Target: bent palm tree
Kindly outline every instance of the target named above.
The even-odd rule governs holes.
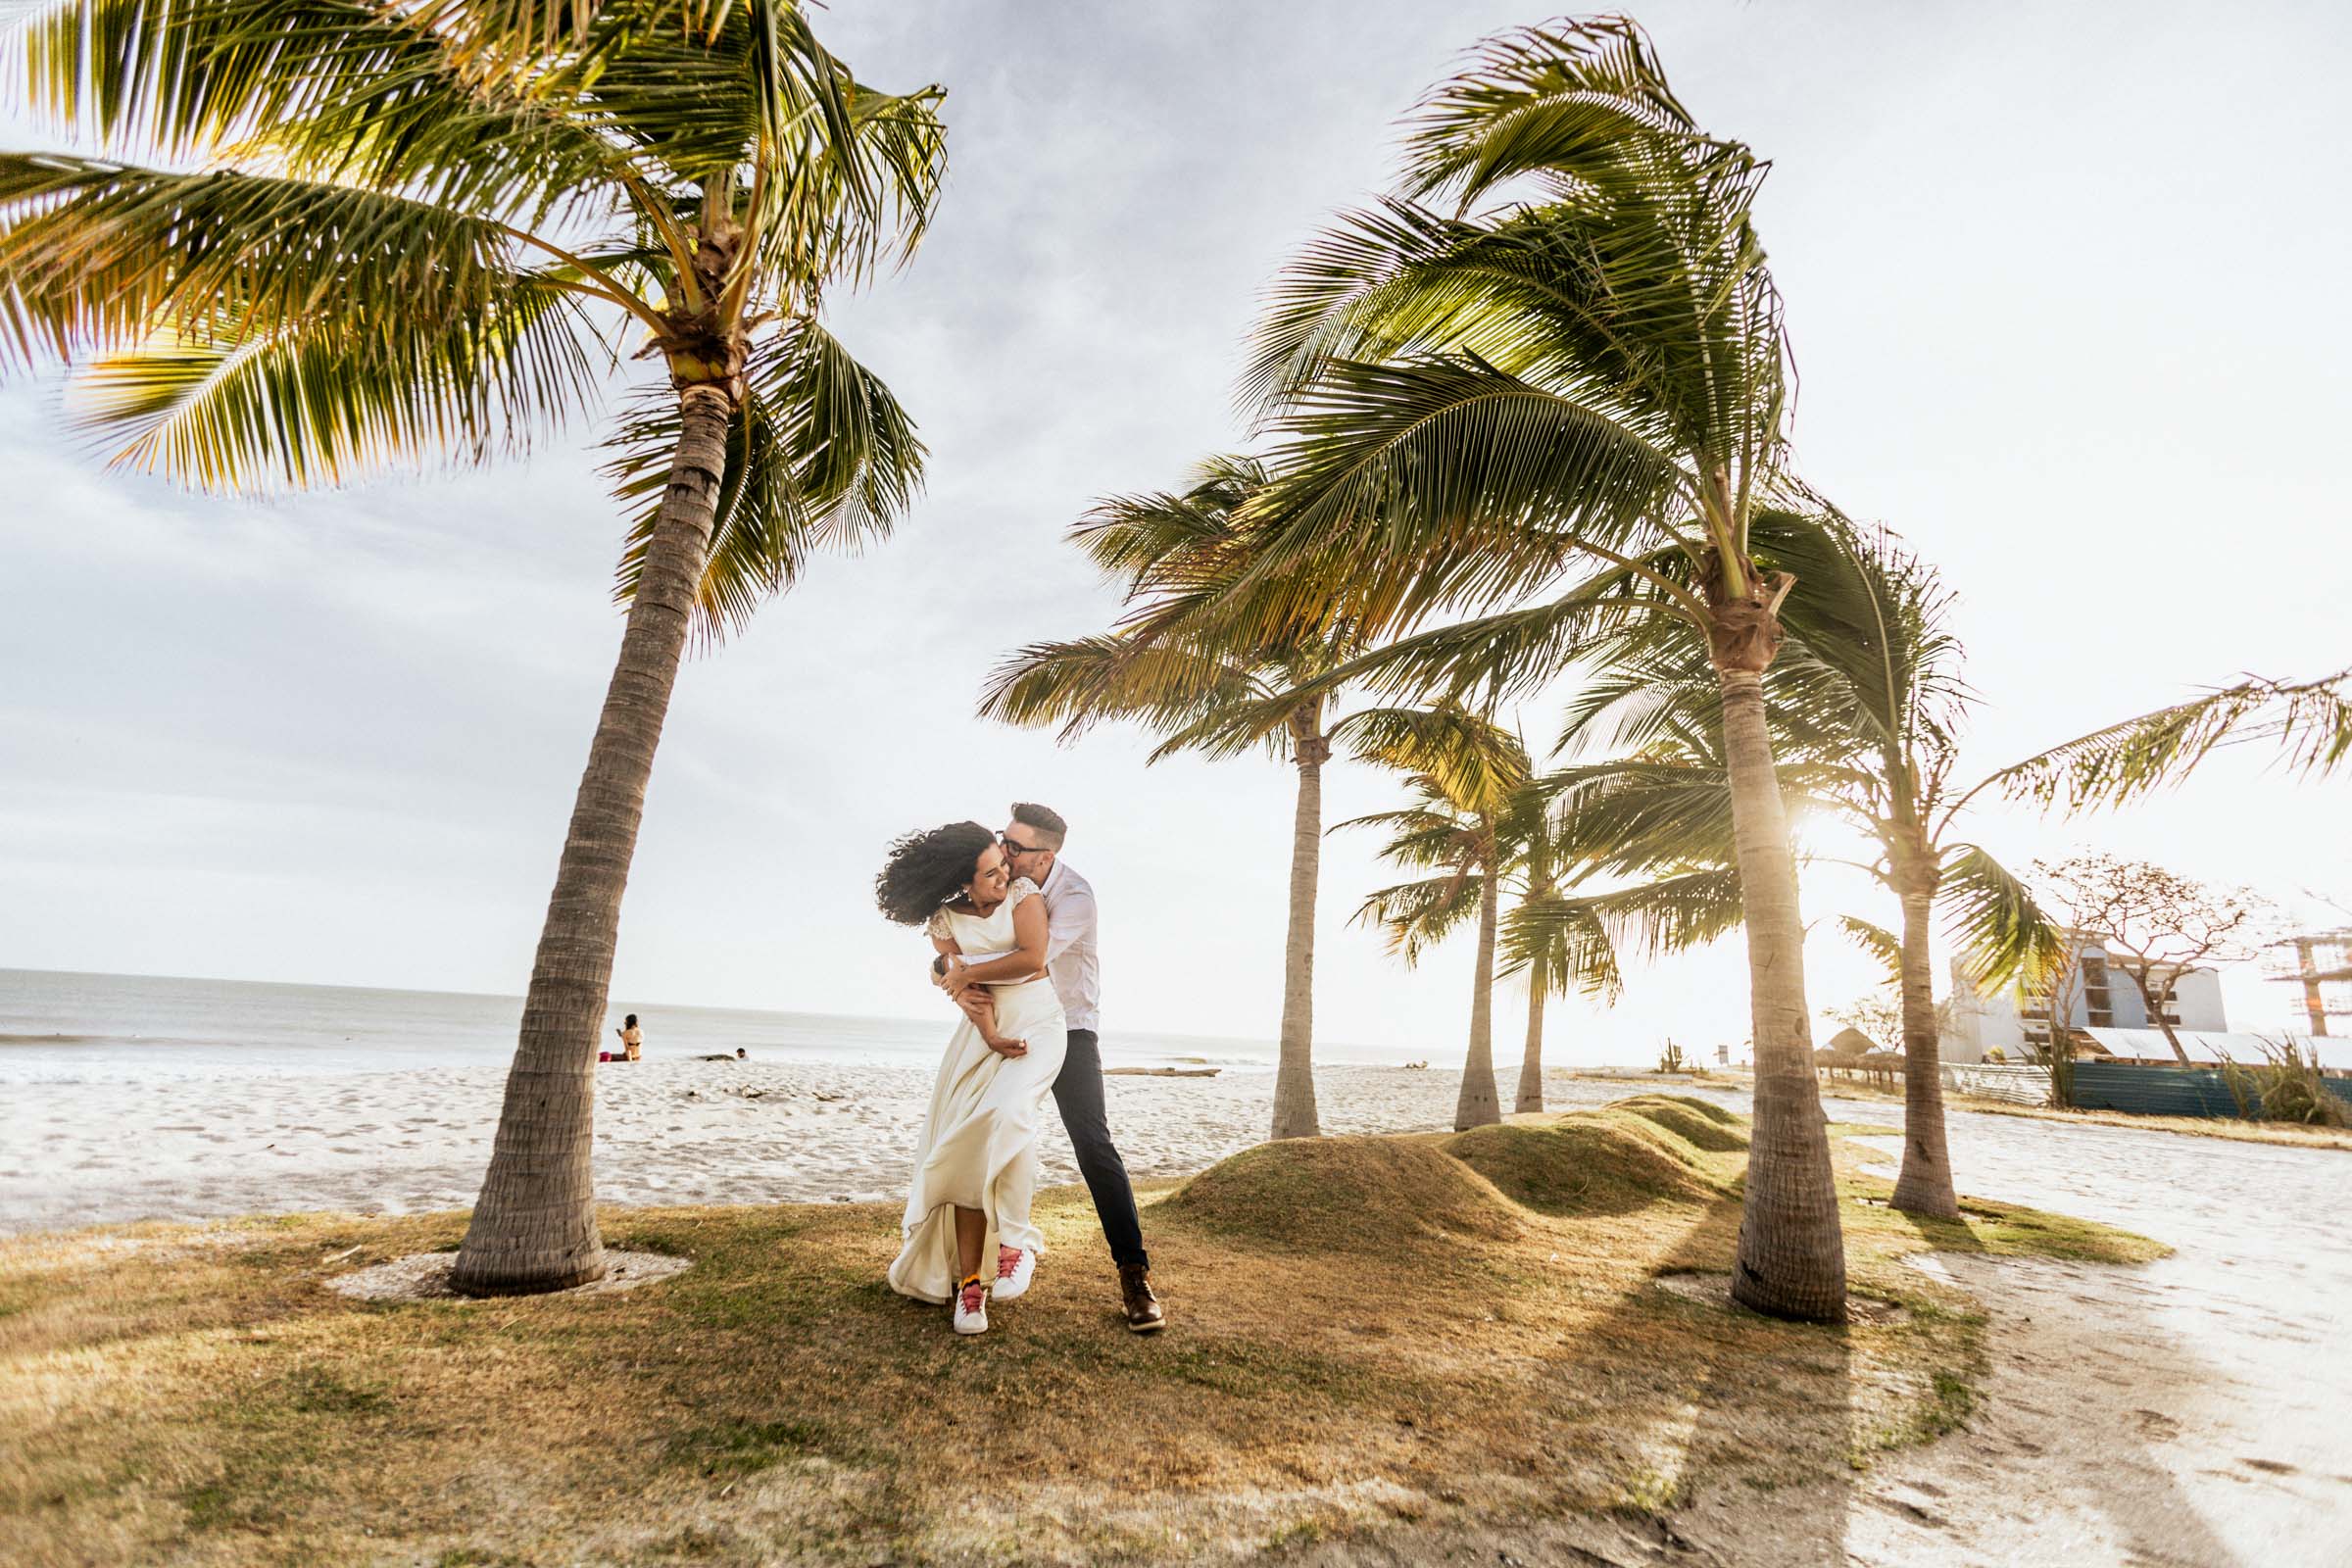
[[[1502,885],[1524,849],[1513,829],[1525,830],[1530,809],[1527,753],[1514,735],[1451,705],[1428,709],[1382,709],[1359,711],[1362,756],[1406,772],[1414,805],[1351,819],[1338,827],[1378,826],[1393,831],[1382,856],[1404,866],[1443,873],[1376,891],[1365,898],[1355,918],[1385,928],[1391,946],[1409,963],[1475,913],[1478,931],[1469,1038],[1454,1122],[1456,1131],[1500,1120],[1493,1062],[1492,1021]]]
[[[944,170],[937,88],[898,97],[868,89],[819,44],[792,0],[629,0],[548,8],[444,0],[48,0],[18,38],[27,106],[100,146],[155,165],[65,154],[0,154],[0,350],[13,365],[67,362],[87,422],[116,458],[214,490],[314,483],[434,452],[475,463],[600,404],[607,372],[631,337],[667,371],[623,419],[612,472],[623,499],[640,505],[618,571],[627,617],[549,903],[488,1174],[455,1269],[459,1287],[473,1293],[546,1291],[599,1278],[605,1261],[591,1202],[592,1074],[625,884],[657,743],[689,635],[714,636],[794,577],[809,551],[887,529],[918,479],[921,450],[904,411],[818,322],[823,293],[906,255],[920,234]]]
[[[1397,692],[1466,692],[1485,682],[1527,691],[1555,676],[1591,630],[1635,615],[1670,618],[1703,641],[1720,693],[1746,921],[1757,1075],[1755,1123],[1733,1291],[1742,1303],[1787,1316],[1835,1320],[1844,1313],[1844,1261],[1826,1131],[1812,1069],[1794,865],[1765,720],[1762,678],[1782,640],[1778,612],[1791,583],[1751,553],[1750,523],[1784,474],[1788,369],[1780,304],[1749,216],[1765,166],[1742,146],[1705,137],[1672,94],[1645,35],[1630,21],[1607,19],[1510,33],[1487,42],[1472,69],[1434,91],[1410,122],[1408,195],[1354,215],[1309,249],[1279,285],[1248,383],[1278,434],[1280,478],[1250,509],[1274,537],[1231,613],[1275,620],[1282,612],[1276,587],[1302,579],[1405,593],[1407,617],[1461,605],[1515,607],[1398,642],[1334,677],[1384,676]],[[1509,187],[1530,199],[1485,213],[1470,209]],[[1453,216],[1422,204],[1441,192],[1457,198]]]
[[[1969,964],[1984,984],[2036,973],[2056,956],[2059,937],[2025,886],[1982,846],[1958,840],[1953,831],[1968,797],[1949,788],[1960,723],[1973,699],[1956,670],[1962,649],[1947,625],[1950,599],[1931,567],[1883,530],[1866,533],[1840,518],[1763,513],[1756,535],[1777,564],[1796,568],[1783,614],[1793,638],[1768,678],[1768,713],[1783,753],[1782,791],[1807,808],[1843,819],[1881,849],[1867,871],[1898,902],[1900,936],[1848,914],[1843,927],[1890,965],[1900,993],[1906,1071],[1905,1148],[1893,1202],[1904,1210],[1949,1218],[1958,1211],[1947,1152],[1933,983],[1933,915],[1937,906],[1961,931]],[[1643,748],[1634,756],[1567,770],[1554,780],[1575,802],[1583,851],[1618,872],[1683,872],[1696,859],[1730,870],[1731,781],[1709,734],[1714,681],[1687,643],[1632,622],[1588,650],[1609,666],[1573,707],[1562,746],[1580,746],[1605,716],[1616,720],[1615,739]]]
[[[1331,693],[1298,689],[1361,650],[1347,622],[1294,620],[1280,642],[1242,639],[1214,615],[1188,613],[1213,599],[1249,563],[1255,541],[1238,520],[1241,509],[1268,480],[1261,462],[1228,455],[1203,462],[1186,491],[1112,498],[1099,506],[1071,534],[1092,559],[1125,585],[1131,610],[1122,626],[1108,635],[1024,646],[991,674],[979,708],[982,716],[1030,727],[1056,724],[1065,743],[1105,719],[1136,719],[1164,737],[1148,761],[1188,751],[1228,757],[1260,745],[1287,753],[1298,773],[1278,1066],[1271,1137],[1316,1137],[1319,1125],[1312,1071],[1314,921],[1319,885],[1322,773],[1348,722],[1334,718]]]

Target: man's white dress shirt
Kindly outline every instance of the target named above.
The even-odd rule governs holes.
[[[1100,1031],[1100,969],[1098,944],[1098,905],[1091,884],[1058,857],[1040,890],[1049,917],[1048,972],[1061,1002],[1071,1030]]]

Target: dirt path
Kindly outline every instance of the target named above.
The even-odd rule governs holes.
[[[1715,1568],[2337,1568],[2352,1563],[2352,1197],[2341,1154],[1957,1112],[1949,1130],[1963,1191],[2107,1220],[2170,1242],[2177,1255],[2137,1269],[1944,1256],[1926,1260],[1984,1299],[1992,1313],[1992,1364],[1984,1404],[1967,1431],[1848,1479],[1766,1494],[1708,1494],[1662,1525],[1571,1519],[1472,1540],[1399,1542],[1309,1559],[1340,1563],[1692,1564]],[[1830,1113],[1845,1121],[1898,1121],[1894,1106],[1839,1101]]]

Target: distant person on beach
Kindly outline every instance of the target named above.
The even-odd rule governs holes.
[[[1058,812],[1035,803],[1016,803],[999,839],[1011,875],[1037,884],[1049,926],[1046,963],[1069,1024],[1062,1063],[1054,1085],[1054,1097],[1116,1266],[1121,1287],[1123,1315],[1134,1333],[1152,1333],[1164,1326],[1164,1312],[1153,1291],[1133,1188],[1108,1129],[1099,1043],[1100,978],[1097,901],[1090,883],[1060,858],[1068,824]],[[1012,956],[976,956],[967,943],[961,956],[949,956],[935,980],[981,1028],[993,986],[1017,970]],[[1034,1258],[1019,1262],[1023,1289]]]
[[[988,1301],[1015,1299],[1029,1285],[1044,1240],[1030,1216],[1042,1108],[1063,1061],[1068,1025],[1061,1001],[1048,977],[1048,910],[1035,883],[1012,875],[1009,857],[993,832],[969,820],[907,835],[895,842],[876,881],[876,904],[891,921],[924,928],[942,959],[962,954],[1001,955],[974,983],[988,986],[987,1005],[970,1007],[949,1043],[920,1132],[903,1223],[903,1250],[887,1270],[890,1287],[905,1296],[952,1305],[952,1327],[959,1336],[986,1332]],[[997,1267],[984,1272],[983,1250],[992,1230],[998,1238]]]
[[[640,1060],[643,1036],[636,1013],[625,1015],[624,1025],[616,1031],[624,1049],[619,1059],[633,1062]]]

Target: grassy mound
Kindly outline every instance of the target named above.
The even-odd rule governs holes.
[[[1696,1149],[1710,1152],[1724,1152],[1747,1148],[1748,1140],[1737,1116],[1722,1107],[1688,1096],[1644,1095],[1614,1103],[1608,1108],[1638,1116],[1671,1133]]]
[[[1425,1142],[1376,1137],[1331,1137],[1271,1142],[1239,1153],[1197,1176],[1153,1209],[1154,1218],[1175,1218],[1271,1245],[1318,1251],[1374,1250],[1393,1245],[1398,1236],[1510,1238],[1519,1226],[1505,1196],[1448,1154]]]
[[[1642,1118],[1611,1108],[1605,1111],[1573,1113],[1550,1123],[1508,1123],[1478,1128],[1452,1136],[1441,1146],[1451,1156],[1477,1171],[1512,1200],[1549,1214],[1592,1215],[1629,1212],[1656,1202],[1700,1202],[1721,1196],[1724,1188],[1708,1172],[1698,1152]]]

